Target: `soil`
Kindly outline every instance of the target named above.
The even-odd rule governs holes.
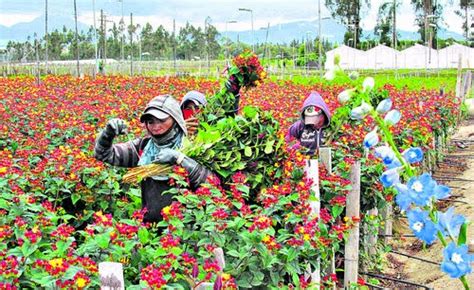
[[[440,202],[439,207],[443,210],[454,205],[456,213],[464,215],[471,223],[468,228],[468,238],[472,255],[474,250],[474,168],[474,119],[471,118],[462,122],[456,133],[451,137],[444,158],[433,171],[433,177],[441,184],[449,185],[452,189],[451,197],[446,201]],[[424,285],[433,289],[464,289],[459,279],[453,279],[441,271],[440,266],[435,264],[410,258],[394,253],[388,253],[387,258],[388,264],[384,271],[385,275]],[[389,243],[394,251],[407,254],[433,262],[442,263],[442,245],[438,242],[426,248],[418,239],[411,237],[390,239]],[[394,232],[400,232],[407,235],[413,234],[408,228],[406,218],[394,222]],[[423,289],[412,286],[390,282],[383,286],[394,289]],[[467,276],[470,287],[474,287],[474,272]]]

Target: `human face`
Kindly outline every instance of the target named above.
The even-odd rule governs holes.
[[[184,107],[182,111],[184,119],[186,120],[192,117],[198,112],[200,111],[200,107],[193,102],[188,102]]]
[[[146,127],[148,130],[152,135],[161,135],[165,133],[173,126],[174,122],[173,118],[169,117],[165,119],[158,119],[154,117],[151,117],[145,121]]]

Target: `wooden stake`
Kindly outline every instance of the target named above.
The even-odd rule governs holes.
[[[307,175],[313,182],[312,188],[311,188],[314,192],[316,200],[310,202],[311,213],[319,216],[320,210],[320,202],[319,179],[319,173],[318,160],[308,160],[305,167],[305,171]],[[321,258],[317,257],[317,264],[316,268],[313,272],[309,263],[307,266],[307,270],[305,274],[305,278],[311,277],[311,281],[315,286],[319,286],[321,282],[320,271],[320,259]]]
[[[101,284],[101,290],[125,290],[124,284],[123,269],[121,263],[113,262],[100,262],[99,265],[99,272]]]
[[[359,238],[359,225],[358,223],[349,231],[349,235],[345,247],[345,258],[344,281],[344,287],[348,288],[351,282],[357,282],[358,274]],[[347,197],[346,208],[346,216],[349,218],[360,216],[360,170],[361,166],[360,161],[356,161],[351,168],[350,179],[352,186],[352,188]]]

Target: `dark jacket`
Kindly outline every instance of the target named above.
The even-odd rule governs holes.
[[[300,142],[300,145],[308,149],[307,154],[313,155],[317,149],[319,149],[323,136],[322,130],[330,125],[331,115],[329,109],[324,101],[320,95],[316,92],[311,92],[307,99],[305,100],[301,109],[301,113],[300,120],[291,125],[287,133],[286,138],[287,142],[296,139]],[[318,129],[311,125],[304,125],[304,110],[309,106],[315,106],[321,108],[325,116],[325,121],[322,127]]]
[[[112,144],[112,138],[99,138],[100,142],[96,143],[94,155],[97,159],[115,166],[126,167],[136,167],[142,151],[151,139],[151,137],[139,138],[129,142],[116,144]],[[167,180],[157,180],[150,178],[146,178],[141,182],[142,198],[142,207],[147,209],[143,222],[158,222],[162,220],[161,210],[172,203],[172,194],[163,194],[163,192],[171,188]],[[205,182],[207,177],[211,172],[199,164],[189,175],[190,184],[193,189],[197,188],[200,184]],[[107,134],[104,130],[101,134]]]

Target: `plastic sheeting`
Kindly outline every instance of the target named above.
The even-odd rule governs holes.
[[[443,68],[457,68],[460,60],[463,68],[474,68],[474,48],[472,48],[458,44],[454,44],[440,50],[430,49],[426,46],[417,44],[401,51],[383,45],[379,45],[367,51],[363,51],[343,45],[326,53],[326,58],[325,69],[334,69],[334,59],[336,55],[340,55],[340,68],[345,69],[424,69],[428,68],[432,69]]]

